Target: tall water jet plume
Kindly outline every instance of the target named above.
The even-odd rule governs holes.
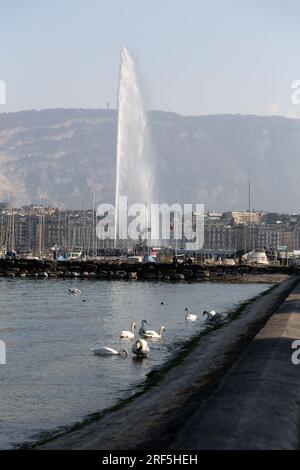
[[[115,218],[115,246],[120,248],[119,237],[119,231],[123,218],[119,216],[119,206],[120,196],[127,196],[128,206],[138,203],[150,205],[153,200],[153,181],[154,167],[150,148],[149,131],[147,123],[147,115],[145,110],[135,62],[131,54],[128,49],[124,47],[121,54],[120,81],[119,85],[118,108],[117,160],[116,167]]]

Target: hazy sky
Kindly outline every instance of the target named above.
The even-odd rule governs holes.
[[[148,108],[174,111],[185,114],[235,113],[280,114],[300,117],[300,106],[291,104],[291,83],[300,78],[299,48],[300,44],[300,0],[79,0],[0,0],[0,55],[1,59],[0,80],[6,81],[7,93],[7,105],[0,105],[0,112],[55,107],[105,107],[108,101],[115,108],[118,84],[118,73],[121,47],[126,44],[136,55],[147,93]]]

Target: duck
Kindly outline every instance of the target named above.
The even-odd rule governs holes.
[[[80,294],[81,292],[79,289],[75,288],[71,289],[71,287],[68,291],[69,293],[74,294]]]
[[[140,335],[146,338],[155,339],[161,339],[163,334],[166,330],[164,326],[162,326],[160,327],[160,331],[159,333],[153,330],[145,330],[142,332],[140,332]]]
[[[139,339],[133,344],[132,348],[132,352],[138,357],[147,357],[147,356],[150,352],[150,350],[147,341],[144,339]]]
[[[190,321],[196,321],[198,319],[198,315],[197,314],[189,313],[189,308],[185,308],[185,320]]]
[[[141,334],[146,331],[145,326],[145,325],[147,322],[147,320],[142,320],[141,325],[139,330],[139,334]]]
[[[134,332],[136,328],[136,322],[132,322],[130,327],[130,331],[126,330],[121,331],[120,336],[120,338],[127,339],[133,339],[134,337]]]
[[[125,349],[122,349],[119,351],[109,347],[99,347],[101,348],[92,349],[91,347],[91,351],[96,355],[105,356],[117,355],[123,357],[127,357],[128,353],[129,352]]]

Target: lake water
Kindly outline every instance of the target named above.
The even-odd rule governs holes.
[[[53,279],[29,280],[0,278],[0,339],[6,341],[7,365],[0,365],[1,392],[0,397],[0,449],[11,448],[24,442],[36,440],[39,434],[46,431],[53,431],[82,419],[88,414],[102,410],[131,395],[149,372],[172,357],[184,342],[205,327],[202,318],[196,322],[185,322],[184,309],[187,305],[193,311],[200,312],[210,308],[224,313],[233,309],[240,303],[257,295],[271,286],[265,284],[233,285],[229,284],[199,283],[194,284],[157,282],[70,280]],[[142,319],[148,319],[148,328],[158,330],[161,325],[166,326],[166,334],[160,342],[150,343],[151,352],[149,358],[142,361],[133,360],[130,342],[118,339],[120,331],[129,329],[131,321],[137,320],[138,329]],[[108,346],[119,350],[122,346],[129,350],[128,358],[95,356],[89,349],[98,346]],[[81,290],[81,295],[70,295],[67,289],[75,287]]]

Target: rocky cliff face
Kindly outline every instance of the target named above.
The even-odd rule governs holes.
[[[206,209],[227,210],[248,208],[248,179],[251,178],[252,194],[252,205],[257,209],[297,212],[300,192],[299,176],[300,172],[300,121],[278,117],[269,117],[230,115],[191,117],[182,116],[172,113],[153,111],[148,114],[154,152],[153,158],[159,199],[166,202],[204,202]],[[46,203],[67,202],[69,207],[81,208],[84,200],[87,207],[91,205],[91,194],[95,192],[96,202],[114,202],[117,113],[112,110],[52,109],[50,110],[0,114],[0,200],[7,200],[9,192],[13,189],[17,204],[36,202],[41,198]]]

